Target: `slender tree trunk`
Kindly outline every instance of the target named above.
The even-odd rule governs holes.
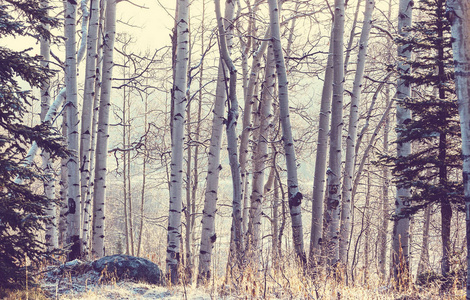
[[[260,106],[257,114],[259,115],[256,128],[257,127],[255,139],[253,180],[251,197],[250,220],[248,227],[248,236],[247,247],[255,257],[259,257],[260,253],[261,219],[262,208],[264,193],[264,172],[266,159],[268,155],[268,138],[271,114],[272,98],[275,81],[275,66],[274,55],[271,46],[266,59],[265,79],[261,96]]]
[[[379,249],[379,270],[382,281],[384,282],[386,278],[387,274],[386,270],[387,260],[387,247],[388,225],[390,217],[389,210],[389,187],[390,183],[388,166],[382,166],[382,189],[381,214],[382,222],[381,227],[379,231],[378,243]],[[390,121],[387,113],[384,123],[385,121],[383,132],[383,153],[388,156],[389,142],[389,133]],[[386,92],[386,104],[390,103],[391,99],[389,97],[390,89],[387,85]]]
[[[251,124],[252,110],[255,99],[255,87],[258,83],[258,76],[262,58],[267,48],[268,42],[265,38],[260,44],[257,50],[253,54],[252,64],[247,87],[245,90],[244,108],[242,122],[242,130],[240,140],[240,144],[239,159],[241,176],[242,186],[243,187],[242,196],[248,198],[245,186],[248,180],[247,163],[247,158],[249,150],[249,136],[253,129]],[[264,37],[268,39],[269,33],[269,29]],[[244,205],[244,211],[247,211],[247,205]],[[252,233],[247,233],[247,235],[252,235]]]
[[[222,167],[220,164],[220,151],[222,139],[224,120],[224,112],[226,96],[225,88],[226,84],[225,70],[225,66],[222,60],[219,61],[218,72],[215,98],[213,111],[213,115],[210,144],[208,154],[208,168],[206,182],[205,197],[202,221],[201,241],[199,257],[198,278],[198,284],[202,284],[211,277],[211,269],[212,251],[217,237],[215,230],[215,215],[217,210],[216,203],[217,203],[219,174]],[[233,18],[234,5],[227,5],[225,9],[225,24],[227,27],[226,35],[227,43],[230,45],[232,39],[230,22]]]
[[[368,158],[367,178],[366,189],[366,193],[364,211],[364,216],[365,226],[364,233],[365,237],[364,242],[364,264],[365,268],[364,273],[364,284],[367,284],[369,281],[370,259],[370,244],[371,240],[370,235],[371,230],[370,229],[371,224],[370,220],[371,212],[370,204],[371,192],[371,180],[370,163],[370,159]]]
[[[93,218],[95,209],[94,206],[94,198],[95,176],[96,172],[95,163],[96,157],[97,133],[98,127],[99,111],[101,92],[101,78],[103,63],[103,34],[104,30],[103,28],[104,24],[106,1],[108,0],[100,0],[98,39],[95,76],[93,104],[91,135],[90,162],[90,176],[89,183],[90,187],[85,204],[89,203],[89,207],[88,209],[90,213],[89,219],[90,225],[90,243],[92,249],[94,231],[93,222],[94,222]]]
[[[348,42],[345,50],[344,67],[344,71],[345,77],[347,76],[348,72],[348,68],[349,62],[353,48],[353,45],[356,35],[357,22],[361,4],[362,0],[358,0],[357,2],[352,24]],[[366,24],[365,22],[362,24]]]
[[[282,138],[286,157],[287,175],[287,179],[289,206],[292,222],[293,239],[295,252],[299,260],[302,264],[306,264],[306,259],[303,240],[303,232],[301,210],[302,195],[299,190],[297,175],[297,168],[295,151],[290,122],[289,113],[288,83],[280,37],[279,9],[277,0],[269,0],[270,21],[274,56],[276,61],[276,65],[278,81],[280,117],[282,128]]]
[[[66,204],[67,202],[68,181],[67,180],[68,176],[67,171],[67,158],[62,158],[60,164],[61,164],[60,173],[60,180],[59,184],[60,188],[59,193],[59,199],[60,207],[58,227],[58,243],[61,248],[65,248],[67,241],[67,213],[68,209]],[[67,138],[66,113],[65,111],[62,116],[63,119],[61,127],[62,135]]]
[[[91,171],[91,161],[92,146],[91,142],[92,136],[92,123],[94,106],[93,106],[95,91],[96,66],[98,53],[97,48],[99,20],[99,0],[90,0],[90,14],[87,41],[87,47],[85,79],[81,124],[80,155],[81,199],[83,206],[82,214],[83,216],[83,248],[84,256],[88,256],[89,250],[91,211],[90,185]]]
[[[445,197],[440,199],[441,205],[441,227],[442,249],[442,253],[441,272],[443,277],[447,277],[450,271],[450,258],[452,207],[450,201]],[[439,20],[437,25],[438,43],[438,76],[439,80],[438,89],[439,99],[442,101],[446,101],[446,92],[444,88],[448,79],[446,73],[444,48],[441,43],[444,39],[444,20],[445,18],[443,9],[438,9],[437,16]],[[439,167],[439,186],[446,188],[449,186],[448,177],[447,166],[444,162],[446,161],[448,144],[447,141],[446,129],[439,133],[438,157],[439,161],[443,163]],[[444,0],[439,0],[436,5],[440,8],[444,8]],[[444,119],[448,122],[445,115],[440,117]]]
[[[274,180],[273,206],[273,213],[272,240],[272,251],[273,255],[272,259],[274,267],[278,266],[278,262],[280,254],[279,237],[279,199],[279,189],[277,180]],[[275,164],[275,159],[273,157],[273,161]],[[275,165],[271,168],[275,168]]]
[[[45,196],[50,200],[47,210],[47,215],[51,218],[51,222],[46,225],[45,241],[49,251],[58,248],[57,214],[57,207],[53,200],[55,199],[55,182],[54,173],[51,165],[50,154],[43,150],[41,154],[42,160],[42,168],[45,174],[44,189]],[[40,116],[41,122],[44,122],[45,117],[50,106],[50,80],[47,80],[40,89],[41,97],[41,111]],[[40,63],[43,68],[49,69],[50,53],[50,41],[44,38],[40,38],[40,55],[43,57]],[[48,6],[49,2],[46,0],[41,0],[40,5],[43,8],[49,10]],[[47,31],[51,26],[46,25],[43,25]]]
[[[398,286],[407,285],[407,282],[402,282],[408,280],[409,263],[409,233],[410,221],[408,217],[403,217],[403,211],[409,205],[408,200],[411,194],[409,188],[397,187],[395,215],[398,219],[394,221],[392,250],[393,252],[392,259],[393,271],[394,277]],[[413,4],[411,0],[399,0],[398,34],[405,37],[410,33],[403,30],[407,27],[411,26]],[[398,56],[400,60],[398,62],[398,70],[399,74],[409,74],[411,71],[410,65],[406,64],[405,60],[409,60],[411,56],[411,52],[408,45],[398,45]],[[397,128],[403,127],[411,118],[411,112],[399,103],[397,103],[396,112]],[[399,101],[411,96],[411,91],[410,84],[401,78],[399,78],[397,84],[397,100]],[[411,144],[407,143],[397,142],[397,158],[405,157],[411,154]],[[397,141],[401,138],[400,131],[397,134]]]
[[[179,0],[177,5],[176,44],[176,55],[174,85],[174,109],[172,117],[173,122],[172,129],[171,171],[170,178],[170,203],[169,208],[167,258],[166,261],[167,272],[172,284],[178,283],[178,269],[180,261],[181,218],[182,202],[182,188],[184,129],[186,100],[187,75],[189,52],[188,44],[189,38],[188,19],[189,4],[189,0]]]
[[[124,224],[124,230],[126,246],[126,250],[125,254],[131,255],[130,244],[129,227],[129,210],[128,212],[129,205],[127,181],[128,171],[127,173],[128,165],[127,156],[127,152],[123,152],[122,159],[123,168],[122,172],[123,196],[123,202]],[[127,123],[126,106],[127,88],[125,87],[123,88],[122,117],[122,130],[123,128],[122,137],[122,146],[125,150],[128,146],[126,140]],[[124,78],[126,75],[125,71],[127,67],[125,60],[123,70]]]
[[[329,156],[329,167],[327,171],[328,179],[327,213],[326,217],[328,234],[327,232],[327,253],[328,265],[332,266],[336,265],[339,259],[340,202],[341,156],[342,150],[341,146],[342,136],[343,120],[342,122],[344,69],[343,52],[344,18],[344,0],[335,0],[335,10],[333,40],[333,92]]]
[[[351,99],[348,131],[348,135],[346,141],[346,156],[343,181],[342,192],[341,222],[339,248],[339,258],[342,263],[347,265],[347,251],[349,247],[349,238],[351,226],[352,194],[352,187],[356,155],[357,126],[359,115],[359,109],[363,78],[364,75],[369,35],[372,24],[372,15],[375,4],[375,0],[366,0],[366,4],[362,30],[359,45],[359,49],[356,70]]]
[[[134,256],[135,252],[134,235],[134,220],[132,196],[131,173],[131,151],[126,151],[124,156],[125,160],[127,156],[127,176],[124,177],[127,179],[128,202],[129,232],[129,236],[130,246],[129,244],[130,251],[130,255]],[[127,112],[127,123],[128,127],[127,134],[127,145],[131,144],[130,140],[131,138],[131,120],[130,111],[131,113],[130,104],[130,90],[127,99],[127,107],[125,111]]]
[[[194,247],[194,242],[197,231],[195,230],[196,212],[196,202],[198,201],[197,194],[199,182],[199,150],[200,136],[202,116],[202,108],[204,88],[204,60],[201,61],[200,69],[199,78],[200,76],[199,85],[199,98],[197,116],[197,123],[194,138],[195,143],[194,152],[193,183],[191,193],[191,201],[193,215],[192,213],[191,217],[192,243],[191,247]],[[204,34],[201,34],[201,53],[205,53]],[[205,7],[205,3],[203,0],[203,12],[202,17],[201,26],[204,27]],[[193,262],[191,272],[193,275],[194,271],[195,251],[192,251],[192,260]]]
[[[79,147],[78,120],[77,79],[77,66],[76,43],[76,25],[77,5],[73,2],[67,2],[65,5],[65,23],[66,49],[65,69],[66,93],[67,127],[68,143],[68,147],[71,152],[67,162],[68,176],[68,197],[67,204],[68,208],[67,217],[68,228],[67,233],[67,241],[71,246],[71,250],[68,254],[68,260],[73,260],[82,256],[80,237],[81,236],[80,199],[79,161],[78,156]]]
[[[215,0],[215,8],[219,37],[219,44],[220,56],[228,68],[230,77],[228,96],[228,111],[226,123],[227,141],[227,148],[229,156],[229,161],[231,169],[233,194],[232,209],[232,214],[231,245],[235,246],[231,250],[231,255],[235,256],[238,267],[241,263],[243,243],[242,220],[242,204],[240,166],[238,161],[236,128],[238,116],[238,103],[236,91],[237,77],[237,71],[230,56],[227,45],[226,34],[220,9],[220,0]],[[233,13],[234,2],[230,0],[225,3]],[[230,20],[233,18],[227,18]]]
[[[417,272],[418,276],[423,273],[430,268],[429,267],[429,235],[431,216],[431,205],[429,205],[425,208],[424,215],[423,236],[421,253],[420,260],[418,266]]]
[[[451,227],[452,213],[452,209],[450,201],[446,199],[441,199],[441,230],[442,250],[441,273],[443,277],[449,276],[450,268]],[[445,133],[441,132],[439,136],[439,156],[438,154],[439,161],[443,162],[446,160],[447,140]],[[439,168],[439,185],[443,187],[448,187],[447,176],[447,166],[443,163]]]
[[[470,62],[470,4],[466,1],[452,0],[448,0],[447,3],[448,18],[451,24],[451,32],[453,39],[452,47],[455,70],[455,80],[459,109],[462,140],[463,176],[463,181],[466,212],[467,270],[466,293],[466,299],[470,299],[470,82],[469,78]]]
[[[192,169],[191,171],[192,153],[191,130],[191,102],[189,102],[186,108],[187,119],[186,127],[188,139],[187,144],[186,175],[186,195],[185,193],[186,200],[186,204],[184,212],[185,214],[185,244],[186,248],[185,255],[185,272],[186,280],[191,284],[192,270],[191,245],[191,219],[194,212],[192,209],[191,196],[191,189],[192,185],[191,181],[191,177]],[[187,93],[188,100],[190,95],[188,88]]]
[[[144,147],[142,167],[142,182],[141,195],[140,212],[140,216],[139,235],[137,249],[137,256],[140,256],[141,251],[143,234],[144,224],[144,210],[145,206],[146,188],[147,165],[148,155],[147,147],[148,145],[148,131],[147,133],[148,123],[148,94],[145,94],[144,111],[144,126],[145,134],[143,142],[145,146]]]
[[[96,152],[96,160],[94,185],[93,214],[93,240],[92,253],[97,257],[101,257],[105,255],[105,211],[107,164],[109,114],[112,78],[113,63],[113,54],[116,29],[116,6],[117,0],[107,0],[103,46],[103,68],[100,100]]]
[[[310,243],[309,262],[313,267],[320,259],[322,243],[323,229],[324,198],[325,192],[327,156],[329,125],[329,119],[331,112],[331,98],[333,83],[333,62],[332,57],[333,47],[333,43],[330,44],[322,92],[319,119],[319,128],[317,140],[317,149],[315,163],[313,191],[312,210],[311,235]],[[332,27],[330,40],[333,40],[333,29]]]

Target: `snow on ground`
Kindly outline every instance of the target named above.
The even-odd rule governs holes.
[[[121,299],[173,299],[175,300],[179,299],[198,300],[215,299],[210,294],[192,287],[165,287],[128,281],[122,281],[116,282],[112,280],[106,283],[100,282],[100,274],[94,271],[88,271],[82,274],[73,274],[70,272],[49,272],[44,278],[41,285],[51,299]]]

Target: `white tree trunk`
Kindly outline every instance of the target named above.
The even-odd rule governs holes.
[[[364,74],[369,35],[372,24],[372,14],[375,4],[375,0],[366,0],[363,24],[359,45],[359,49],[355,76],[352,93],[350,107],[350,112],[348,130],[348,135],[346,141],[346,157],[343,181],[342,190],[341,224],[340,231],[339,258],[343,264],[347,264],[347,253],[349,246],[349,238],[351,226],[351,209],[353,204],[351,200],[352,198],[352,186],[356,156],[357,125],[359,116],[359,109],[363,78]]]
[[[228,109],[226,124],[227,144],[232,180],[232,217],[231,240],[231,247],[230,254],[235,256],[236,260],[236,264],[240,265],[242,254],[243,243],[242,220],[242,204],[241,185],[240,168],[237,151],[238,145],[238,138],[236,132],[236,127],[239,114],[238,111],[238,103],[236,91],[237,77],[237,71],[228,51],[228,45],[226,37],[226,32],[221,13],[220,4],[220,0],[215,0],[215,10],[219,36],[219,49],[221,58],[227,67],[229,72]],[[235,3],[230,0],[226,2],[226,7],[234,7]],[[233,261],[231,257],[228,262]]]
[[[390,217],[389,206],[389,187],[390,183],[389,174],[389,170],[388,166],[382,166],[382,188],[381,211],[381,217],[382,221],[379,230],[378,240],[379,252],[379,260],[378,258],[380,277],[384,283],[387,276],[386,268],[387,256],[388,241],[387,243],[388,231],[388,226]],[[389,137],[390,121],[388,115],[387,115],[384,121],[383,134],[383,153],[388,156],[389,142]],[[389,97],[390,92],[390,88],[387,86],[386,93],[386,104],[390,103],[391,99]]]
[[[67,165],[67,158],[62,158],[60,164],[61,164],[60,173],[60,183],[59,181],[60,188],[59,193],[60,209],[58,225],[58,243],[61,248],[64,248],[66,244],[67,228],[67,211],[68,209],[66,203],[68,186],[67,188],[67,179],[68,177],[66,163]],[[66,112],[64,112],[63,117],[61,129],[62,134],[66,139],[67,135],[66,116]]]
[[[117,0],[107,0],[103,46],[103,62],[102,71],[103,69],[102,79],[98,125],[95,165],[93,211],[93,233],[92,254],[97,257],[101,257],[105,255],[105,213],[107,164],[109,112],[110,105],[112,79],[114,43],[116,30],[116,6]]]
[[[333,40],[333,92],[329,156],[329,169],[327,170],[328,182],[328,193],[326,214],[327,228],[327,253],[328,263],[331,267],[338,262],[339,256],[340,202],[341,198],[340,189],[342,150],[341,146],[343,122],[342,118],[343,100],[344,65],[343,56],[344,14],[344,0],[335,0],[335,10]]]
[[[222,139],[224,121],[225,95],[225,79],[223,70],[224,66],[220,61],[217,82],[214,106],[210,144],[208,154],[208,168],[206,181],[205,198],[202,221],[201,242],[200,247],[199,260],[198,283],[202,283],[206,280],[210,278],[211,263],[212,257],[212,250],[216,240],[215,225],[215,215],[217,210],[216,205],[217,201],[219,174],[221,168],[220,161],[220,150]]]
[[[394,267],[393,273],[396,280],[400,281],[402,275],[407,276],[409,268],[409,223],[410,221],[408,217],[400,218],[403,214],[402,211],[409,205],[408,200],[411,194],[409,188],[397,188],[396,199],[395,216],[400,219],[394,221],[392,251],[392,264]],[[411,0],[400,0],[399,4],[398,21],[398,34],[404,37],[410,34],[403,29],[411,25],[412,15],[412,7],[413,5]],[[403,61],[411,59],[411,52],[407,45],[398,45],[398,56],[399,58],[397,67],[399,74],[409,74],[411,71],[411,67]],[[397,127],[400,128],[411,119],[411,112],[397,103],[396,112]],[[402,79],[400,77],[397,82],[397,92],[396,97],[398,101],[402,100],[411,95],[411,89],[409,84]],[[398,158],[407,156],[411,154],[411,143],[398,143],[397,144],[397,156]],[[400,139],[401,134],[397,131],[397,139]]]
[[[206,181],[205,198],[202,221],[201,240],[199,258],[198,285],[209,279],[211,275],[210,270],[211,270],[212,250],[216,241],[215,222],[216,207],[218,191],[219,173],[221,169],[220,160],[220,151],[222,140],[224,121],[224,112],[226,96],[226,89],[225,66],[222,60],[220,60],[218,70],[215,100],[214,102],[212,126],[210,144],[208,154],[208,168]],[[233,27],[229,26],[233,19],[234,5],[226,5],[225,10],[226,39],[230,49],[232,38],[232,31]]]
[[[78,155],[79,145],[78,120],[79,116],[77,96],[77,66],[76,43],[76,25],[77,5],[73,2],[67,1],[65,5],[65,29],[66,45],[65,74],[67,122],[67,129],[68,149],[72,152],[67,161],[68,177],[68,184],[67,207],[68,207],[67,218],[68,227],[67,234],[67,243],[71,244],[71,251],[68,255],[69,261],[81,257],[81,246],[80,235],[81,237],[80,198],[79,159]]]
[[[53,201],[55,197],[55,182],[54,173],[51,165],[50,154],[44,151],[41,152],[42,161],[42,168],[46,176],[44,184],[44,189],[45,195],[51,202],[48,207],[47,214],[51,219],[51,223],[46,225],[45,241],[49,251],[58,248],[57,214],[57,206]],[[50,94],[50,81],[48,80],[41,89],[41,122],[43,122],[49,108],[51,99]],[[44,69],[49,69],[50,53],[50,41],[44,38],[40,38],[40,55],[42,56],[41,65]],[[48,8],[48,1],[42,0],[40,4],[42,8]],[[49,31],[49,26],[45,24],[45,29]]]
[[[255,138],[254,161],[253,179],[251,199],[250,216],[250,220],[248,232],[248,237],[251,238],[251,245],[247,245],[255,256],[259,257],[260,253],[261,221],[262,208],[264,197],[264,171],[268,154],[268,149],[269,131],[271,116],[272,96],[274,92],[275,78],[276,73],[274,54],[271,46],[267,54],[264,80],[259,109],[257,113],[259,120],[255,127],[258,127]]]
[[[248,180],[248,174],[246,165],[248,153],[249,137],[252,130],[251,120],[254,92],[258,77],[260,67],[260,63],[268,44],[268,40],[263,40],[260,44],[256,52],[253,53],[253,59],[247,87],[244,94],[245,97],[244,102],[244,106],[242,122],[242,130],[240,140],[240,145],[239,158],[241,177],[243,191],[242,192],[244,199],[246,192],[243,184]],[[269,38],[269,29],[265,36],[265,38]],[[248,208],[244,207],[245,211]]]
[[[309,264],[313,266],[319,259],[321,253],[323,230],[324,198],[325,192],[325,183],[327,159],[328,138],[329,128],[329,119],[331,111],[331,101],[333,74],[333,62],[332,57],[333,47],[333,43],[330,43],[322,92],[319,119],[319,128],[317,140],[317,149],[315,163],[312,206],[311,238],[310,243]],[[333,27],[330,40],[333,41]]]
[[[469,1],[448,0],[447,3],[448,18],[451,24],[451,32],[453,39],[452,47],[455,70],[455,80],[459,109],[462,140],[463,174],[463,179],[465,202],[466,212],[467,266],[466,299],[470,299],[470,179],[470,86],[470,6]]]
[[[83,222],[83,252],[86,257],[89,252],[91,209],[90,187],[91,169],[91,150],[92,146],[91,141],[93,132],[92,129],[92,123],[94,107],[96,65],[98,53],[97,47],[99,20],[99,0],[91,0],[90,5],[90,14],[87,41],[86,66],[84,92],[82,110],[81,126],[80,155],[81,195]]]
[[[188,16],[189,4],[189,0],[178,0],[177,10],[176,39],[176,56],[174,86],[174,109],[172,117],[173,122],[172,131],[171,169],[170,182],[170,198],[169,209],[167,257],[166,262],[167,271],[173,284],[177,283],[178,279],[178,268],[180,261],[181,218],[182,200],[183,149],[185,113],[186,103],[187,73],[189,54],[189,29],[188,24],[189,20]]]
[[[278,79],[279,101],[280,117],[282,128],[282,137],[284,146],[287,171],[287,179],[289,206],[292,222],[293,239],[295,252],[298,258],[302,263],[306,262],[303,239],[303,232],[301,210],[302,195],[299,190],[297,175],[297,165],[293,138],[291,128],[289,113],[288,82],[280,36],[279,9],[277,0],[269,0],[270,23],[274,56],[276,61],[276,66]]]

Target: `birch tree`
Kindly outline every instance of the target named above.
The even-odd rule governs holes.
[[[392,255],[393,275],[396,280],[400,280],[407,276],[409,259],[409,217],[401,217],[408,204],[407,200],[410,196],[410,188],[402,187],[397,187],[396,196],[396,201],[395,214],[397,218],[394,222],[393,230]],[[400,76],[397,82],[397,92],[396,96],[397,100],[396,115],[397,128],[403,127],[406,122],[411,119],[411,115],[410,111],[399,104],[399,101],[411,96],[411,89],[409,83]],[[407,26],[411,26],[412,16],[412,8],[413,4],[411,0],[400,0],[399,4],[398,21],[398,34],[403,37],[409,36],[409,32],[405,30]],[[397,67],[399,75],[405,75],[410,73],[411,69],[410,65],[406,63],[411,57],[411,52],[407,44],[398,45],[398,65]],[[398,142],[397,145],[397,158],[405,157],[411,154],[411,144]],[[400,132],[397,132],[397,140],[399,141],[401,136]]]
[[[67,241],[71,246],[71,250],[68,255],[68,259],[71,260],[81,257],[81,243],[80,238],[81,234],[80,193],[79,164],[79,159],[78,155],[79,147],[78,115],[77,86],[77,66],[76,43],[76,26],[77,6],[76,2],[70,1],[65,2],[65,34],[66,39],[65,46],[66,53],[65,66],[65,72],[67,123],[67,134],[68,148],[71,152],[67,162],[68,176],[68,186],[67,205],[68,209],[67,216]]]
[[[254,100],[254,91],[260,67],[260,63],[268,44],[267,40],[262,41],[257,50],[253,55],[252,67],[247,89],[245,93],[245,107],[243,119],[243,130],[241,135],[240,150],[240,165],[242,168],[242,178],[247,175],[245,163],[246,164],[247,149],[249,133],[252,129],[250,124],[251,116],[248,118],[246,116],[247,112],[251,115],[252,107]],[[256,172],[262,169],[258,168],[261,167],[260,162],[257,162],[256,154],[254,153],[254,165],[252,191],[250,203],[248,226],[246,234],[246,247],[247,251],[257,253],[257,251],[260,233],[261,217],[262,187],[262,182],[255,182],[255,180],[263,180]],[[270,82],[265,81],[265,84],[273,85],[273,77]],[[266,72],[273,67],[266,64]],[[273,63],[273,61],[268,58],[267,63]],[[263,93],[269,92],[269,88],[263,91]],[[252,151],[254,152],[259,150],[259,148],[255,145],[256,150]],[[258,130],[259,134],[265,135]],[[268,29],[267,37],[270,31]],[[248,111],[247,107],[251,107]],[[259,139],[257,139],[257,143],[259,143]],[[259,127],[255,125],[254,128]]]
[[[289,109],[288,86],[287,76],[280,36],[279,11],[278,0],[268,0],[270,15],[271,41],[273,45],[273,50],[276,66],[278,81],[279,105],[281,125],[282,125],[282,138],[284,147],[287,171],[287,181],[289,206],[292,222],[293,240],[295,252],[301,263],[305,263],[306,259],[304,250],[301,208],[302,194],[299,190],[297,175],[297,168],[296,157],[290,122]]]
[[[220,150],[222,139],[224,120],[224,112],[226,96],[225,85],[226,87],[226,76],[225,78],[226,67],[221,59],[219,62],[215,97],[210,142],[208,154],[208,168],[206,182],[205,197],[202,221],[201,241],[200,246],[198,274],[198,285],[209,279],[211,275],[210,270],[211,270],[212,252],[217,237],[215,231],[215,216],[217,209],[219,173],[222,167],[220,164]],[[226,27],[225,36],[230,49],[233,37],[233,27],[229,25],[232,22],[234,10],[234,2],[225,5],[224,29]]]
[[[269,29],[265,36],[266,39],[261,42],[258,48],[253,54],[252,64],[247,86],[244,90],[244,98],[245,96],[242,124],[242,130],[240,140],[240,149],[239,157],[242,186],[242,198],[247,198],[247,193],[246,188],[248,179],[247,162],[249,139],[250,134],[253,129],[251,123],[252,122],[251,117],[253,108],[253,104],[255,99],[254,95],[255,87],[257,84],[261,60],[266,50],[268,43],[267,39],[269,35]],[[247,209],[246,205],[244,205],[244,211],[248,210]],[[244,222],[247,222],[246,218],[244,216]],[[249,236],[253,233],[249,233],[247,235]],[[252,26],[250,22],[250,27]]]
[[[458,100],[462,140],[463,176],[463,181],[465,201],[466,223],[467,268],[466,291],[466,299],[470,299],[470,179],[470,86],[469,74],[470,66],[470,5],[467,1],[447,0],[447,17],[451,25],[451,32],[453,40],[452,45],[455,70],[455,76],[456,92]]]
[[[353,88],[351,98],[348,131],[348,135],[346,141],[346,155],[342,191],[341,223],[340,232],[339,258],[343,264],[347,264],[347,253],[349,246],[349,238],[351,225],[352,193],[352,186],[356,156],[357,122],[358,124],[360,100],[368,46],[369,35],[372,24],[372,14],[375,4],[375,0],[366,0],[366,4],[365,9],[362,29],[359,44],[359,49]]]
[[[265,74],[259,106],[256,119],[260,120],[255,122],[256,131],[255,138],[254,161],[253,178],[251,200],[249,229],[248,236],[252,238],[252,245],[248,245],[255,256],[259,255],[260,240],[261,232],[261,220],[262,208],[264,197],[264,171],[268,154],[268,139],[271,115],[272,98],[274,93],[275,75],[275,62],[272,47],[269,47],[266,60]]]
[[[51,201],[48,207],[47,214],[51,218],[51,222],[46,224],[46,228],[45,241],[49,251],[58,248],[57,215],[57,205],[52,201],[55,197],[55,184],[54,173],[51,165],[50,154],[43,150],[41,154],[42,162],[42,168],[45,174],[44,188],[45,196]],[[46,79],[40,89],[41,97],[41,111],[40,116],[41,122],[44,122],[45,117],[49,108],[51,99],[50,94],[50,79]],[[46,37],[40,37],[40,54],[42,57],[40,64],[45,70],[49,70],[50,52],[50,40]],[[40,3],[41,8],[45,9],[47,15],[49,14],[48,1],[42,0]],[[46,24],[43,24],[44,29],[49,32],[50,26]]]
[[[309,264],[313,267],[321,253],[323,230],[324,198],[325,190],[325,183],[327,159],[328,138],[329,126],[329,119],[331,112],[331,101],[333,73],[332,57],[333,47],[333,43],[330,43],[325,73],[321,99],[319,119],[319,127],[317,139],[317,147],[315,163],[312,206],[312,213],[311,234],[309,258]],[[333,29],[332,27],[330,40],[332,40]]]
[[[81,201],[83,204],[82,212],[83,218],[83,248],[85,257],[88,253],[90,232],[91,210],[91,200],[89,196],[90,190],[91,166],[90,161],[92,150],[91,152],[92,126],[93,112],[94,108],[95,88],[96,66],[97,58],[97,47],[99,20],[99,0],[90,0],[90,14],[87,40],[86,66],[83,102],[82,108],[81,125],[80,152]]]
[[[96,148],[94,189],[93,208],[93,238],[92,253],[99,258],[105,255],[105,246],[104,242],[105,234],[105,213],[106,191],[107,163],[109,119],[109,112],[111,96],[112,73],[114,64],[113,59],[115,35],[116,31],[116,6],[117,0],[107,0],[105,22],[103,45],[103,62],[102,71],[103,69],[98,122],[97,141]]]
[[[167,253],[166,264],[167,272],[172,283],[176,284],[178,280],[178,269],[180,261],[181,218],[182,200],[183,149],[184,135],[185,110],[187,101],[186,97],[187,75],[189,52],[189,31],[188,24],[189,20],[188,16],[189,4],[189,0],[178,0],[177,8],[176,29],[176,55],[174,81],[173,90],[174,88],[174,106],[172,118],[172,137],[170,183],[170,194],[167,245]]]
[[[219,48],[220,56],[229,71],[228,110],[226,124],[227,144],[232,180],[232,216],[231,239],[231,255],[235,255],[237,265],[240,265],[241,261],[243,244],[242,219],[242,203],[241,184],[240,165],[238,159],[238,140],[236,132],[236,127],[239,114],[238,109],[238,103],[236,91],[237,77],[237,70],[231,58],[228,47],[225,28],[221,14],[220,4],[220,0],[215,0],[215,9],[219,38]],[[227,0],[226,6],[234,7],[235,3],[231,0]],[[229,257],[229,261],[233,260]]]
[[[327,226],[327,249],[328,263],[331,267],[336,264],[339,258],[340,201],[341,157],[342,150],[341,147],[341,142],[343,123],[342,119],[344,70],[343,51],[344,19],[344,0],[335,0],[335,7],[333,41],[333,88],[332,109],[330,133],[329,164],[327,171],[327,183],[328,181],[326,218]]]
[[[224,65],[221,61],[219,64],[215,98],[213,111],[213,115],[210,144],[208,154],[208,168],[206,180],[205,198],[202,221],[201,241],[199,257],[198,284],[210,278],[210,273],[213,247],[216,240],[215,225],[215,219],[218,190],[219,173],[221,169],[220,160],[220,150],[222,139],[224,121],[225,87]]]

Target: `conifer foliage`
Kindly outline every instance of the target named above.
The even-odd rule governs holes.
[[[29,49],[16,51],[0,46],[0,290],[21,286],[26,280],[24,267],[27,263],[31,266],[43,259],[47,253],[45,243],[38,239],[49,220],[46,216],[46,210],[50,201],[44,196],[31,190],[31,184],[36,181],[41,181],[45,179],[39,168],[34,166],[26,167],[23,162],[30,144],[34,141],[54,157],[65,156],[62,139],[59,134],[51,129],[50,124],[42,124],[32,127],[25,125],[24,118],[27,106],[31,104],[34,98],[30,92],[22,88],[24,81],[32,88],[41,86],[45,80],[54,74],[40,66],[41,57],[29,55]],[[49,17],[45,14],[45,9],[39,8],[39,1],[5,0],[0,5],[0,38],[5,38],[9,36],[27,36],[50,38],[50,34],[40,24],[58,25],[57,20]],[[17,177],[22,178],[22,184],[14,183]]]
[[[412,112],[412,119],[396,129],[400,136],[398,143],[412,143],[413,152],[408,156],[391,158],[395,180],[398,187],[411,188],[412,193],[407,208],[403,211],[403,215],[397,215],[396,218],[403,218],[413,214],[429,205],[436,204],[440,207],[443,250],[442,274],[446,275],[450,271],[448,252],[452,211],[456,207],[463,207],[463,190],[461,182],[456,174],[460,174],[462,167],[460,137],[460,127],[458,117],[458,110],[453,81],[453,67],[450,29],[450,25],[445,15],[445,0],[421,0],[417,9],[419,13],[418,21],[406,30],[410,32],[408,38],[398,38],[396,43],[409,45],[413,50],[413,56],[410,62],[412,72],[401,76],[413,89],[412,97],[405,98],[400,104]]]
[[[460,129],[458,118],[458,111],[453,82],[453,66],[451,48],[450,26],[445,16],[445,0],[421,0],[417,9],[423,16],[408,29],[412,34],[405,40],[397,39],[398,43],[409,44],[413,49],[414,57],[410,63],[413,71],[403,76],[406,81],[412,86],[414,91],[413,96],[404,100],[401,104],[412,111],[412,119],[403,126],[397,129],[401,134],[401,140],[396,142],[413,142],[413,153],[407,157],[394,158],[394,171],[398,185],[411,187],[413,192],[410,201],[410,207],[407,211],[412,214],[431,203],[446,201],[457,203],[462,203],[462,194],[461,185],[456,178],[449,175],[457,173],[451,171],[461,169],[460,147],[459,143]]]

